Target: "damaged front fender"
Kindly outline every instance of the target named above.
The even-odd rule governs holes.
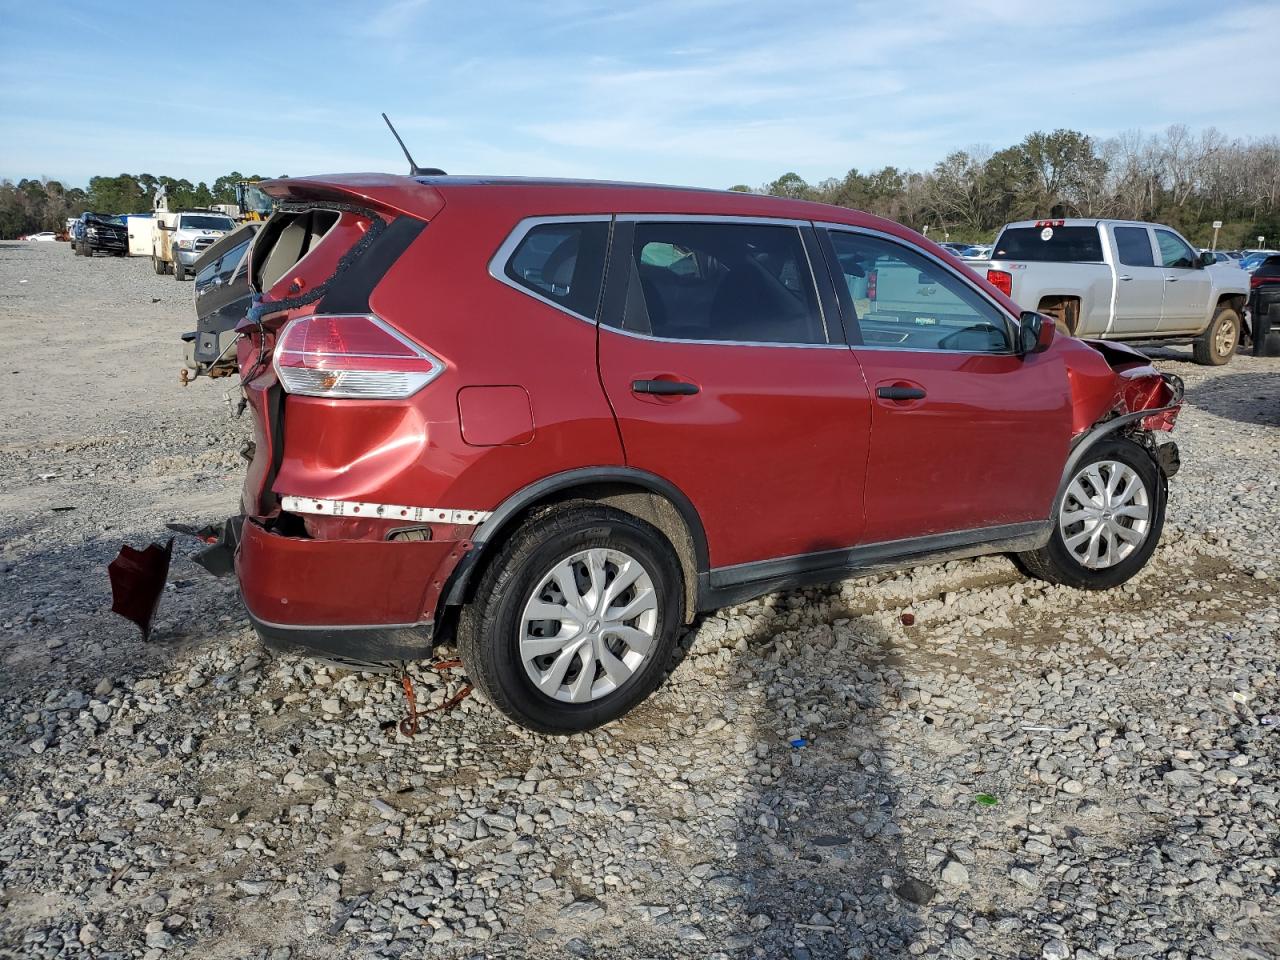
[[[1073,437],[1078,440],[1098,427],[1111,424],[1118,417],[1144,430],[1172,431],[1181,407],[1184,390],[1181,378],[1158,371],[1144,354],[1123,344],[1097,340],[1079,340],[1080,348],[1071,351],[1065,360],[1071,389]]]

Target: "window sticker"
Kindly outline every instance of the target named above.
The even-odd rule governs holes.
[[[1050,227],[1045,227],[1040,234],[1041,241],[1049,241],[1053,237],[1054,233],[1053,229]]]

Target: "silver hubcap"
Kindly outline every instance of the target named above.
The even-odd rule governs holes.
[[[1059,529],[1066,547],[1083,566],[1093,569],[1108,568],[1121,562],[1146,540],[1150,524],[1150,507],[1147,490],[1140,476],[1128,465],[1114,461],[1100,461],[1084,467],[1069,484],[1059,513]]]
[[[1218,329],[1216,341],[1216,347],[1219,355],[1226,355],[1234,352],[1238,337],[1234,320],[1228,318],[1223,320]]]
[[[610,694],[626,683],[649,655],[654,645],[657,626],[657,595],[649,574],[637,560],[625,553],[607,548],[594,548],[572,554],[555,565],[541,580],[526,604],[521,618],[520,655],[528,677],[541,692],[558,700],[575,703],[589,702]]]

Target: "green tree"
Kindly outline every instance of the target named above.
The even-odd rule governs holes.
[[[804,179],[794,172],[788,172],[763,187],[763,192],[769,195],[794,199],[813,199],[815,191]]]

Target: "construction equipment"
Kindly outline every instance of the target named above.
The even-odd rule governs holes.
[[[274,207],[272,199],[263,192],[256,184],[260,181],[242,180],[235,183],[235,201],[239,211],[238,218],[241,222],[256,221],[264,221],[270,217]]]

